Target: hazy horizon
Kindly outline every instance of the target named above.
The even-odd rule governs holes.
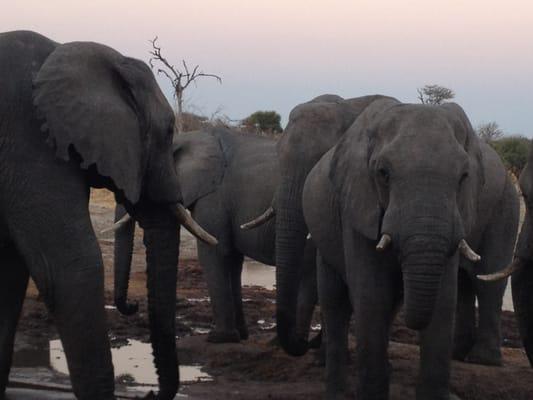
[[[156,0],[149,2],[116,0],[112,2],[98,0],[81,4],[67,0],[33,1],[11,2],[1,7],[0,24],[1,31],[21,29],[34,30],[58,41],[90,40],[110,45],[124,54],[149,61],[150,39],[157,35],[166,57],[176,64],[185,59],[189,65],[199,64],[202,70],[222,76],[222,85],[211,79],[200,80],[187,94],[187,103],[189,110],[209,116],[218,109],[233,119],[241,119],[257,110],[275,110],[281,114],[285,124],[291,107],[320,94],[333,93],[348,97],[378,93],[390,95],[406,102],[418,102],[416,89],[426,84],[439,84],[456,91],[455,101],[464,107],[474,126],[483,122],[496,121],[507,134],[521,134],[532,137],[533,129],[528,113],[533,112],[533,80],[529,78],[533,68],[533,5],[526,1],[511,0],[507,2],[472,0],[467,3],[456,0],[435,3],[421,0],[403,1],[360,1],[332,0],[326,3],[313,0],[255,2],[242,0],[185,2]],[[170,86],[163,76],[158,78],[164,92],[172,102]]]

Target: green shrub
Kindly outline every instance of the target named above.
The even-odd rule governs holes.
[[[281,115],[274,111],[257,111],[252,114],[243,120],[243,125],[249,128],[255,128],[255,130],[264,133],[278,133],[282,132],[281,121]]]
[[[497,140],[491,141],[490,144],[500,156],[508,170],[510,170],[517,178],[527,162],[531,140],[522,136],[517,135],[515,136],[507,136]]]

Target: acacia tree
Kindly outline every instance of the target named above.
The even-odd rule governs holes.
[[[442,104],[445,100],[449,100],[455,98],[455,94],[452,90],[442,86],[438,85],[426,85],[424,87],[416,89],[418,93],[418,98],[422,104],[426,104],[437,105]]]
[[[152,48],[149,52],[151,56],[149,63],[153,70],[157,67],[157,73],[165,75],[169,80],[173,88],[173,95],[175,99],[176,129],[178,133],[183,132],[183,114],[184,92],[194,81],[195,85],[198,78],[205,77],[215,78],[220,84],[223,80],[218,75],[205,73],[199,69],[199,64],[190,70],[185,60],[182,60],[181,67],[177,67],[169,62],[161,53],[161,47],[157,44],[158,36],[151,40]]]

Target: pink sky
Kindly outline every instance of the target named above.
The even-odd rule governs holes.
[[[102,0],[80,2],[71,0],[29,1],[20,0],[1,5],[0,30],[33,29],[58,41],[91,40],[110,45],[125,54],[148,60],[148,40],[157,34],[169,59],[177,61],[184,58],[191,64],[199,63],[205,71],[220,74],[224,80],[222,85],[206,80],[191,91],[188,101],[193,109],[208,115],[220,108],[233,119],[241,118],[258,109],[275,109],[285,117],[293,106],[316,95],[328,92],[350,97],[378,92],[391,95],[408,102],[416,102],[416,88],[428,83],[437,83],[454,89],[457,94],[456,101],[464,106],[473,123],[495,120],[508,132],[533,136],[533,128],[528,115],[533,112],[533,2],[512,0],[414,1],[273,0],[260,2],[252,0],[165,1],[161,0],[144,1]],[[165,93],[170,94],[168,85],[161,79]]]

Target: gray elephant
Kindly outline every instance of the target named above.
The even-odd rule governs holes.
[[[474,292],[478,295],[480,320],[477,343],[471,351],[481,351],[479,357],[499,357],[499,324],[499,314],[505,284],[479,283],[473,288],[465,283],[458,283],[459,264],[473,276],[474,271],[493,272],[511,260],[518,220],[518,198],[513,184],[499,158],[489,146],[479,141],[462,109],[455,104],[436,106],[402,104],[395,100],[374,101],[360,116],[335,147],[326,153],[309,174],[303,191],[303,209],[306,222],[318,250],[318,274],[319,296],[327,336],[327,393],[330,398],[337,398],[345,384],[348,322],[353,309],[355,323],[357,370],[356,390],[358,399],[388,399],[389,371],[387,351],[391,321],[402,300],[405,305],[405,319],[407,326],[420,332],[421,362],[416,399],[450,399],[449,382],[456,300],[464,303],[458,317],[458,325],[467,324],[473,330]],[[471,249],[470,244],[481,254],[481,258]],[[469,285],[476,280],[468,277]]]
[[[533,366],[533,151],[530,150],[527,163],[520,175],[519,184],[525,204],[525,215],[524,220],[516,246],[513,261],[508,267],[498,273],[479,276],[482,280],[491,281],[496,281],[507,278],[512,273],[511,282],[514,309],[525,350],[531,365]]]
[[[114,399],[114,377],[104,309],[104,285],[102,256],[89,218],[88,203],[90,187],[105,187],[113,191],[116,197],[140,222],[146,233],[150,329],[160,387],[159,399],[174,399],[179,383],[175,338],[176,267],[178,260],[178,240],[176,222],[180,221],[206,239],[216,243],[191,220],[181,203],[178,181],[172,160],[171,144],[174,121],[173,113],[147,65],[140,61],[125,57],[109,47],[89,42],[56,43],[36,33],[25,31],[0,33],[0,246],[3,274],[0,284],[0,397],[4,396],[12,358],[14,336],[29,276],[34,280],[56,322],[66,355],[74,393],[79,400]]]
[[[250,134],[240,134],[225,128],[215,128],[207,130],[180,134],[175,136],[173,147],[175,163],[185,206],[190,209],[195,220],[216,236],[219,241],[217,248],[198,242],[198,257],[205,273],[213,311],[215,329],[209,333],[208,341],[217,343],[234,342],[249,338],[243,310],[241,288],[242,257],[247,256],[265,264],[275,265],[274,250],[275,232],[273,219],[256,230],[242,231],[239,226],[269,206],[279,180],[279,171],[275,140]],[[118,310],[127,315],[137,312],[137,305],[127,303],[127,294],[135,225],[134,219],[125,222],[115,235],[115,302]],[[315,246],[308,240],[303,259],[301,285],[299,292],[299,314],[298,335],[307,341],[314,306],[317,300],[316,279]],[[125,210],[117,208],[116,221],[121,220]]]
[[[277,147],[280,166],[280,181],[270,208],[259,217],[244,225],[246,229],[253,228],[276,216],[276,271],[277,301],[276,310],[277,332],[280,343],[286,352],[293,355],[303,355],[310,346],[306,340],[302,340],[296,320],[298,299],[299,277],[303,275],[300,269],[306,243],[308,231],[303,217],[301,199],[304,182],[309,172],[323,154],[333,147],[362,111],[376,100],[386,98],[380,95],[366,96],[346,100],[336,95],[322,95],[308,102],[298,105],[291,111],[288,124]]]

